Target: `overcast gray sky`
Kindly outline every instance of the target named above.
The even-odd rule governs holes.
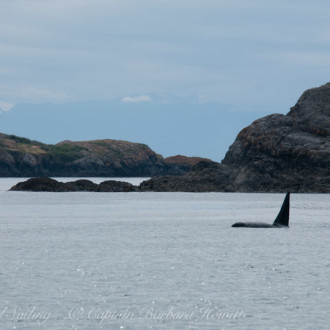
[[[330,1],[280,0],[276,1],[258,0],[118,0],[0,0],[0,102],[17,104],[23,102],[59,102],[93,100],[108,100],[118,97],[142,97],[140,101],[147,101],[152,93],[164,98],[172,95],[197,98],[204,101],[243,104],[278,102],[278,98],[293,100],[306,88],[322,84],[330,80]]]

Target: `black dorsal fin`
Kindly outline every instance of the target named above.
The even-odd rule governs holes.
[[[275,220],[273,224],[275,226],[289,226],[289,218],[290,200],[290,192],[288,192],[285,198],[280,211]]]

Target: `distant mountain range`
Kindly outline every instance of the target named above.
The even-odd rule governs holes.
[[[12,135],[0,134],[0,176],[3,177],[57,176],[68,177],[80,176],[84,177],[89,176],[112,177],[125,176],[154,176],[168,174],[177,175],[182,174],[190,170],[195,164],[204,159],[196,157],[191,158],[183,156],[179,156],[164,158],[150,149],[147,145],[143,144],[117,140],[100,140],[73,142],[71,141],[63,141],[55,145],[47,144]]]

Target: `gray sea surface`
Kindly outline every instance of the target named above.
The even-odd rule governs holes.
[[[285,194],[202,193],[55,193],[11,192],[6,190],[21,179],[0,179],[0,329],[221,329],[330,329],[330,194],[291,194],[290,229],[231,228],[232,223],[240,221],[263,221],[273,223],[283,201]],[[143,179],[132,179],[136,185]]]

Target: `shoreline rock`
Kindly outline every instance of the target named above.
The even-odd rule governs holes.
[[[64,183],[47,177],[39,177],[37,178],[31,178],[23,182],[19,182],[10,189],[10,191],[20,191],[43,192],[129,192],[136,191],[137,187],[127,182],[118,181],[112,180],[108,180],[103,182],[99,184],[94,183],[89,180],[82,180],[84,179]]]

